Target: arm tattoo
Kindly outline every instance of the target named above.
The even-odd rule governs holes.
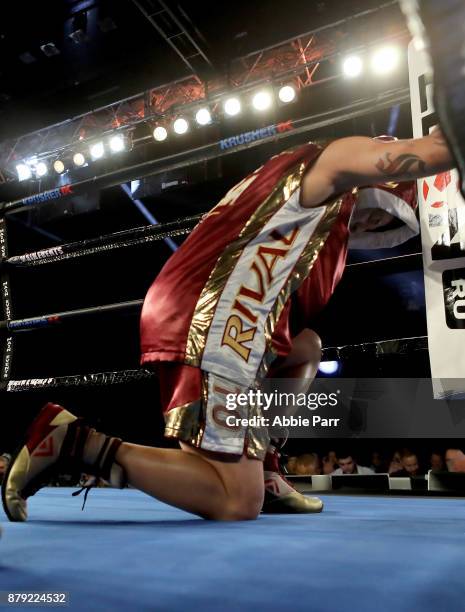
[[[425,162],[419,157],[413,154],[403,154],[391,159],[391,153],[387,152],[382,159],[381,157],[376,164],[376,168],[383,174],[388,176],[403,175],[408,177],[412,176],[413,177],[417,176],[419,170],[421,173],[425,172],[426,166]]]

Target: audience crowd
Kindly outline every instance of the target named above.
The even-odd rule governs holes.
[[[415,451],[405,448],[399,449],[388,455],[378,451],[372,452],[367,465],[360,464],[357,454],[353,449],[342,448],[336,451],[332,449],[322,456],[312,452],[287,457],[285,464],[286,472],[291,475],[369,474],[380,473],[386,473],[394,477],[412,477],[426,475],[430,469],[436,472],[446,471],[455,472],[465,472],[465,454],[459,449],[449,448],[444,453],[433,449],[427,458],[419,461],[419,456]]]
[[[405,448],[397,450],[390,455],[377,451],[372,451],[368,465],[360,465],[357,454],[353,449],[341,448],[337,451],[331,449],[321,457],[315,451],[285,458],[284,467],[287,474],[305,476],[303,475],[360,474],[387,473],[394,477],[412,477],[425,475],[430,470],[436,471],[465,472],[465,454],[461,449],[453,448],[448,448],[444,453],[434,449],[429,455],[426,460],[420,461],[418,455],[415,451]],[[2,453],[0,457],[0,484],[12,458],[8,453]],[[65,477],[61,477],[54,480],[51,484],[57,486],[72,486],[76,483]],[[90,477],[86,475],[82,476],[80,484]],[[100,482],[92,485],[99,486]]]

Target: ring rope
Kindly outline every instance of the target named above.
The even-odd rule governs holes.
[[[156,374],[151,370],[141,369],[131,369],[109,372],[93,373],[81,375],[74,375],[51,378],[11,380],[3,384],[0,389],[9,392],[16,392],[40,390],[52,388],[108,386],[148,380],[156,378]],[[373,356],[380,357],[390,354],[406,354],[412,351],[427,350],[428,346],[427,336],[418,336],[420,337],[402,338],[378,341],[354,345],[348,345],[337,347],[329,347],[322,350],[322,360],[331,360],[336,359],[345,361],[357,355]]]
[[[140,311],[144,300],[135,300],[79,309],[57,313],[49,314],[28,318],[13,320],[0,321],[0,330],[5,329],[12,333],[35,330],[40,328],[49,327],[70,320],[72,321],[87,316],[125,312],[136,312]]]
[[[37,391],[53,388],[88,387],[118,385],[147,380],[156,378],[155,373],[149,370],[141,368],[142,369],[131,369],[118,371],[94,373],[87,374],[45,378],[38,378],[19,380],[11,380],[4,384],[4,390],[8,392]]]
[[[127,247],[140,245],[155,241],[159,241],[169,237],[189,234],[203,215],[192,216],[157,225],[143,226],[106,235],[97,238],[78,241],[6,258],[0,263],[16,267],[26,267],[42,265],[115,250]]]

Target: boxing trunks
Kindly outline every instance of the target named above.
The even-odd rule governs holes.
[[[310,144],[277,155],[230,190],[226,195],[201,221],[178,251],[170,258],[148,291],[141,314],[141,364],[158,370],[166,427],[165,434],[209,451],[240,455],[246,450],[249,457],[263,458],[268,442],[267,428],[242,425],[237,421],[260,415],[258,407],[227,405],[231,395],[257,388],[277,358],[284,358],[291,349],[293,335],[308,325],[313,316],[326,304],[342,274],[346,259],[349,219],[356,197],[355,193],[344,194],[310,209],[300,206],[300,183],[305,172],[323,150],[320,146]]]

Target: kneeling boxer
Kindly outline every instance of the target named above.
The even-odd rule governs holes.
[[[181,449],[153,448],[127,443],[91,429],[62,407],[48,403],[33,422],[20,449],[11,462],[2,487],[5,510],[11,520],[26,520],[26,501],[56,472],[80,471],[106,479],[116,487],[127,483],[167,503],[209,519],[226,520],[255,519],[260,511],[317,512],[322,508],[321,500],[302,496],[288,485],[278,470],[279,441],[270,441],[266,426],[226,425],[228,396],[259,388],[266,376],[294,378],[298,389],[305,390],[316,371],[320,351],[319,338],[310,330],[313,318],[329,300],[344,270],[350,231],[353,245],[362,248],[395,246],[418,232],[414,179],[452,168],[451,156],[439,130],[422,139],[385,142],[362,137],[343,138],[323,147],[312,143],[278,154],[234,187],[200,222],[179,250],[168,261],[147,293],[141,317],[142,364],[159,371],[167,437],[180,440]],[[240,417],[260,416],[258,405],[251,404],[234,408]]]

